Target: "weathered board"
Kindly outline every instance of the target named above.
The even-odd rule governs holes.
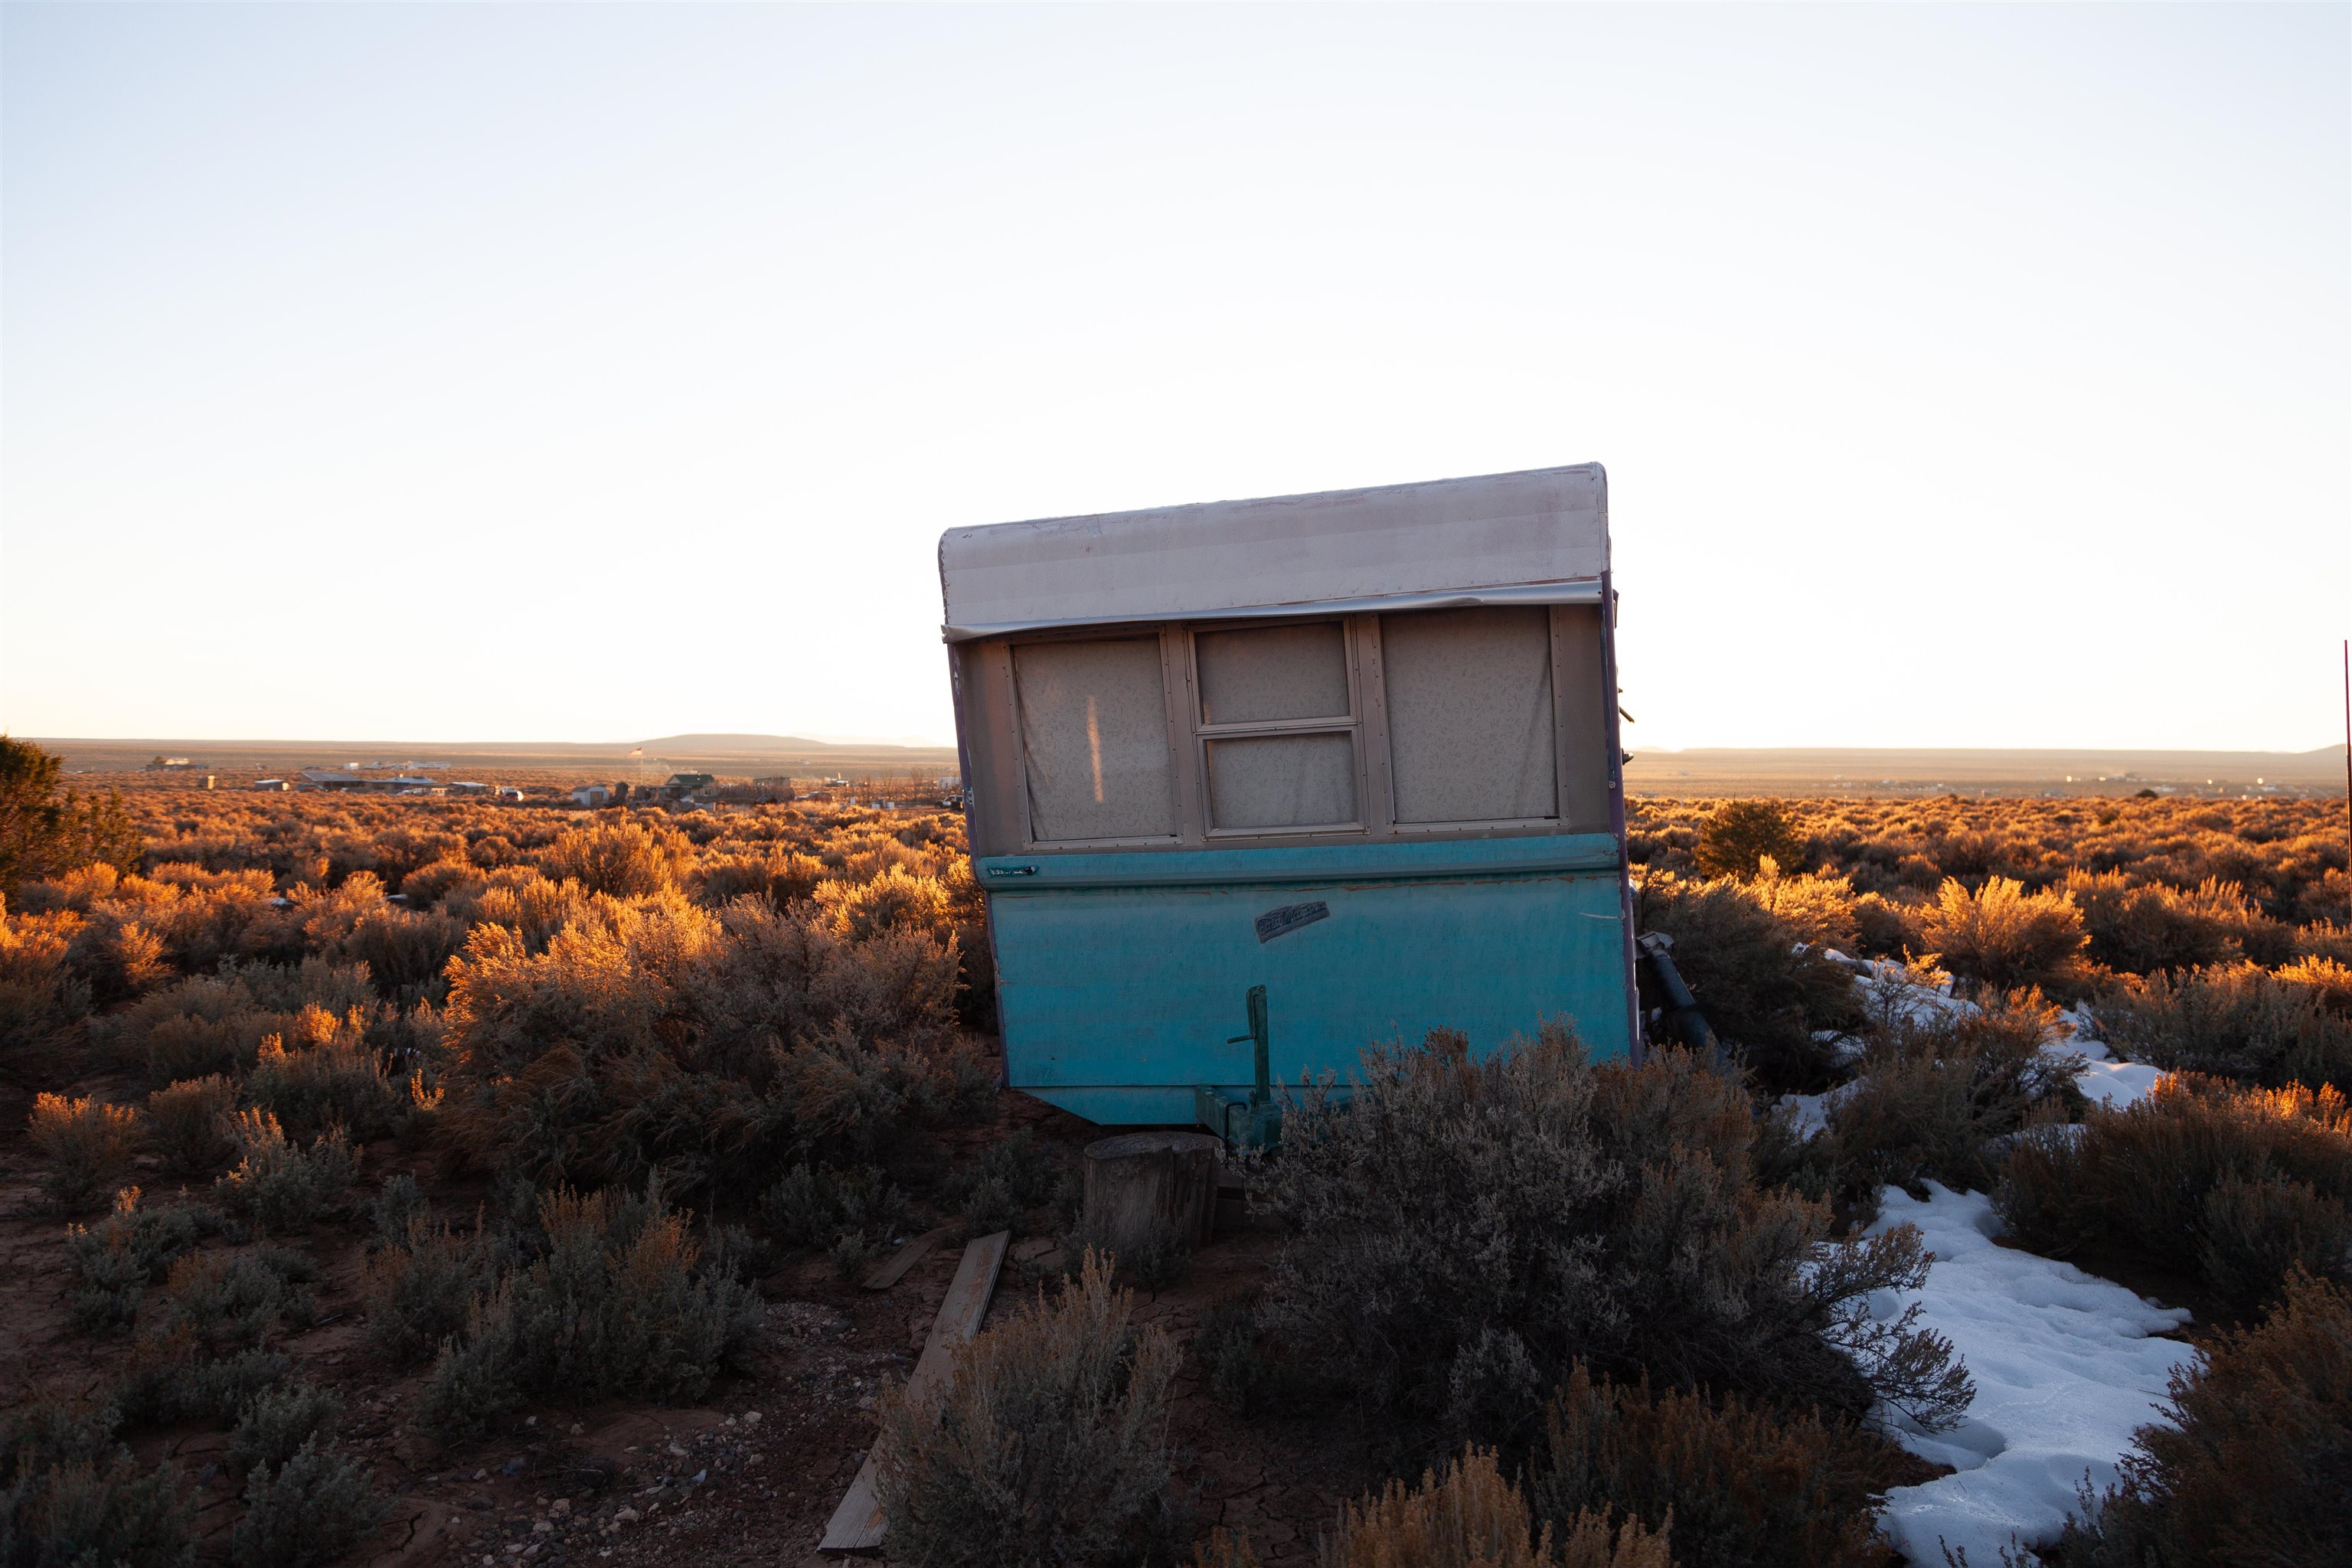
[[[906,1398],[924,1397],[947,1377],[956,1350],[974,1337],[985,1312],[1009,1246],[1010,1232],[999,1232],[970,1242],[934,1322],[934,1326],[906,1386]],[[871,1551],[880,1546],[887,1529],[878,1499],[878,1439],[828,1523],[818,1551],[845,1552]]]
[[[872,1268],[861,1282],[863,1289],[871,1291],[886,1290],[896,1285],[931,1248],[955,1233],[959,1226],[951,1224],[937,1227],[905,1243],[898,1251]]]

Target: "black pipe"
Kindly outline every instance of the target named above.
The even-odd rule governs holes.
[[[1636,942],[1666,1004],[1662,1023],[1691,1050],[1705,1054],[1712,1067],[1720,1071],[1724,1061],[1720,1044],[1669,954],[1672,938],[1659,931],[1641,935]]]

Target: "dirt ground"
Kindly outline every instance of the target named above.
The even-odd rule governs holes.
[[[957,1245],[936,1246],[890,1289],[871,1292],[838,1279],[824,1258],[791,1258],[761,1282],[767,1321],[747,1367],[723,1377],[704,1406],[674,1409],[623,1403],[528,1407],[485,1438],[444,1449],[411,1422],[427,1369],[396,1373],[369,1346],[359,1293],[363,1224],[349,1221],[276,1242],[297,1245],[321,1267],[315,1324],[279,1342],[306,1376],[343,1399],[342,1439],[369,1461],[394,1503],[386,1525],[347,1561],[377,1568],[445,1568],[457,1564],[799,1564],[817,1563],[821,1531],[875,1438],[882,1397],[910,1373],[961,1256]],[[1362,1443],[1307,1418],[1242,1421],[1208,1393],[1189,1361],[1176,1383],[1171,1423],[1179,1486],[1200,1537],[1219,1527],[1246,1533],[1268,1566],[1307,1562],[1340,1502],[1380,1480]],[[101,1392],[120,1372],[128,1336],[89,1334],[68,1324],[67,1220],[44,1202],[20,1135],[0,1153],[0,1401],[41,1385]],[[1202,1311],[1255,1287],[1279,1240],[1247,1225],[1201,1250],[1179,1284],[1137,1297],[1138,1315],[1188,1342]],[[226,1432],[194,1428],[140,1434],[131,1446],[143,1462],[172,1458],[200,1489],[202,1557],[224,1563],[239,1501],[222,1464]],[[1074,1155],[1102,1131],[1016,1094],[1003,1095],[993,1123],[958,1131],[957,1156],[1024,1126]],[[360,1198],[397,1171],[417,1176],[443,1216],[467,1223],[488,1192],[436,1178],[430,1154],[367,1149]],[[1017,1238],[989,1310],[992,1322],[1061,1273],[1048,1237]],[[179,1195],[157,1183],[146,1194],[151,1206]],[[96,1079],[76,1087],[83,1094],[112,1087]]]

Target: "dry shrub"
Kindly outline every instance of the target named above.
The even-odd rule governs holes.
[[[761,897],[781,909],[813,895],[828,876],[828,868],[813,855],[772,849],[763,854],[703,858],[689,882],[696,902],[718,909],[746,894]]]
[[[400,1225],[391,1244],[373,1251],[363,1267],[361,1287],[372,1340],[397,1366],[421,1362],[467,1326],[477,1300],[496,1283],[504,1254],[494,1237],[478,1222],[472,1234],[462,1236],[422,1213],[414,1213]]]
[[[236,1085],[225,1076],[210,1075],[203,1078],[175,1081],[148,1095],[147,1120],[151,1142],[168,1173],[186,1175],[212,1170],[226,1163],[236,1151],[229,1127],[236,1099]]]
[[[449,960],[463,947],[467,933],[466,923],[438,910],[415,910],[389,907],[365,914],[349,931],[322,951],[331,961],[364,963],[380,985],[396,994],[414,996],[435,991]]]
[[[452,889],[445,897],[444,911],[471,925],[497,925],[517,933],[530,952],[541,952],[557,932],[570,926],[597,922],[613,901],[589,891],[575,881],[551,881],[530,866],[512,866],[492,872],[486,880]]]
[[[906,1196],[877,1166],[856,1166],[845,1171],[802,1163],[791,1169],[761,1199],[761,1215],[777,1239],[787,1246],[827,1251],[845,1279],[861,1274],[886,1248],[893,1235],[904,1228],[909,1211]]]
[[[308,1382],[289,1382],[257,1394],[240,1412],[224,1458],[233,1472],[248,1476],[257,1467],[283,1465],[312,1438],[329,1435],[341,1413],[341,1402],[330,1391]]]
[[[28,1141],[47,1167],[41,1179],[44,1191],[52,1201],[69,1209],[88,1206],[112,1191],[129,1170],[144,1137],[135,1108],[111,1105],[86,1097],[75,1099],[46,1092],[37,1094],[28,1124]]]
[[[1039,1142],[1025,1127],[989,1145],[977,1161],[954,1173],[944,1186],[940,1198],[961,1208],[967,1237],[983,1236],[999,1230],[1024,1231],[1032,1211],[1050,1199],[1075,1191],[1076,1174],[1057,1164],[1052,1146]]]
[[[683,864],[692,858],[692,847],[686,836],[675,830],[629,820],[599,824],[562,834],[540,858],[540,868],[551,879],[575,881],[587,891],[625,899],[660,892],[672,887]]]
[[[365,1017],[358,1008],[341,1017],[311,1005],[297,1016],[289,1036],[270,1035],[260,1045],[255,1068],[244,1082],[245,1096],[252,1105],[273,1113],[294,1138],[318,1137],[332,1126],[362,1140],[400,1131],[415,1110],[404,1086],[391,1078],[368,1041]]]
[[[303,1226],[341,1203],[358,1171],[358,1154],[339,1127],[321,1132],[307,1150],[289,1141],[275,1116],[265,1109],[237,1112],[229,1125],[241,1156],[238,1164],[215,1181],[213,1194],[223,1209],[260,1232],[278,1232]]]
[[[500,863],[494,849],[488,860],[478,865],[476,858],[454,857],[433,861],[407,873],[401,880],[399,890],[413,909],[423,910],[437,903],[455,888],[484,884],[483,867]]]
[[[2294,972],[2275,974],[2244,963],[2135,982],[2098,1005],[2098,1013],[2111,1042],[2131,1058],[2174,1071],[2189,1071],[2275,1087],[2297,1082],[2352,1089],[2352,1017],[2329,1007],[2329,971],[2308,960]]]
[[[170,1265],[163,1290],[142,1322],[142,1338],[151,1345],[184,1342],[210,1357],[261,1348],[284,1321],[307,1325],[315,1317],[315,1296],[309,1287],[317,1276],[316,1267],[301,1255],[278,1247],[244,1251],[197,1251],[183,1256]]]
[[[104,1023],[106,1036],[122,1056],[143,1061],[150,1082],[160,1084],[216,1073],[238,1073],[254,1066],[262,1041],[270,1035],[292,1033],[302,1012],[314,1007],[339,1017],[360,1009],[372,1034],[385,1035],[398,1016],[378,1001],[365,965],[332,963],[314,956],[296,965],[257,963],[226,966],[215,973],[192,976],[153,993]]]
[[[2250,1089],[2191,1073],[2162,1077],[2147,1098],[2122,1109],[2093,1108],[2079,1129],[2028,1133],[2011,1154],[1994,1197],[1996,1206],[2023,1246],[2059,1258],[2094,1247],[2115,1247],[2163,1268],[2196,1271],[2233,1309],[2249,1311],[2274,1296],[2294,1268],[2339,1281],[2352,1280],[2352,1226],[2346,1210],[2352,1194],[2352,1112],[2339,1090]]]
[[[1788,874],[1768,855],[1747,887],[1757,902],[1808,944],[1850,951],[1861,945],[1858,921],[1859,901],[1849,879],[1832,874]]]
[[[187,1335],[142,1342],[136,1346],[116,1393],[130,1420],[163,1425],[184,1422],[230,1423],[258,1394],[284,1381],[292,1373],[292,1359],[283,1352],[255,1348],[215,1356],[203,1353]]]
[[[26,897],[52,909],[70,910],[83,917],[71,951],[76,965],[110,1000],[169,977],[173,966],[184,973],[214,967],[225,960],[284,946],[299,936],[273,904],[274,889],[266,872],[211,872],[189,864],[158,865],[152,877],[117,876],[108,868],[92,867],[49,883],[26,888]]]
[[[2292,951],[2294,931],[2260,913],[2238,884],[2208,877],[2188,890],[2153,882],[2136,882],[2125,873],[2074,871],[2063,884],[2083,913],[2091,959],[2118,972],[2147,974],[2252,960],[2263,963],[2283,962]]]
[[[1578,1514],[1556,1540],[1554,1524],[1535,1525],[1521,1490],[1502,1475],[1496,1455],[1473,1447],[1439,1474],[1426,1471],[1419,1487],[1409,1489],[1402,1479],[1391,1480],[1379,1496],[1343,1508],[1337,1528],[1318,1556],[1322,1568],[1671,1568],[1669,1525],[1654,1531],[1631,1517],[1612,1530],[1606,1508]]]
[[[2031,986],[2049,987],[2079,977],[2079,957],[2086,942],[2082,918],[2070,895],[2063,891],[2027,892],[2020,881],[1994,876],[1973,894],[1958,880],[1948,878],[1938,889],[1936,904],[1920,911],[1921,940],[1957,973],[2000,992]]]
[[[299,883],[287,894],[292,907],[280,918],[290,942],[297,942],[303,951],[329,954],[368,921],[383,916],[391,908],[383,880],[373,871],[357,869],[335,886],[323,888]]]
[[[1269,1344],[1293,1376],[1379,1414],[1400,1441],[1425,1450],[1471,1441],[1514,1446],[1535,1432],[1545,1399],[1580,1359],[1680,1386],[1704,1383],[1771,1399],[1861,1414],[1885,1396],[1929,1424],[1948,1425],[1973,1393],[1944,1341],[1917,1328],[1915,1313],[1881,1324],[1867,1310],[1872,1292],[1916,1283],[1927,1267],[1916,1232],[1903,1226],[1872,1241],[1829,1245],[1826,1206],[1755,1184],[1755,1122],[1742,1089],[1676,1051],[1655,1052],[1647,1067],[1591,1066],[1567,1029],[1553,1026],[1479,1062],[1454,1049],[1386,1047],[1366,1054],[1360,1080],[1343,1107],[1317,1091],[1286,1105],[1284,1154],[1265,1172],[1273,1209],[1297,1231],[1273,1268],[1258,1315]]]
[[[272,1020],[252,1005],[250,995],[235,979],[202,975],[144,998],[139,1005],[110,1020],[111,1037],[134,1043],[143,1058],[149,1081],[159,1083],[238,1071],[250,1067]]]
[[[2170,1381],[2171,1420],[2139,1428],[2133,1451],[2122,1458],[2120,1483],[2101,1497],[2084,1497],[2084,1522],[2070,1521],[2062,1540],[2042,1556],[2064,1568],[2242,1568],[2249,1564],[2312,1565],[2352,1561],[2352,1305],[2344,1289],[2300,1277],[2289,1281],[2283,1300],[2259,1326],[2218,1336],[2199,1365],[2175,1371]]]
[[[949,889],[935,878],[911,873],[904,867],[893,864],[871,880],[861,882],[836,880],[821,883],[814,890],[814,900],[837,935],[851,941],[865,941],[892,931],[924,931],[945,940],[953,929]]]
[[[1528,1491],[1538,1516],[1563,1524],[1619,1513],[1671,1537],[1676,1561],[1715,1568],[1882,1568],[1890,1552],[1874,1520],[1886,1489],[1902,1472],[1898,1450],[1858,1426],[1678,1392],[1653,1393],[1646,1384],[1612,1385],[1579,1363],[1572,1368],[1548,1411],[1543,1444],[1529,1465]]]
[[[1785,810],[1775,802],[1761,800],[1728,800],[1717,806],[1699,829],[1696,847],[1696,866],[1704,875],[1745,879],[1756,875],[1768,858],[1778,866],[1800,866],[1804,849]]]
[[[1727,879],[1691,882],[1655,873],[1641,888],[1636,913],[1641,929],[1672,937],[1674,962],[1717,1035],[1740,1050],[1763,1084],[1776,1091],[1814,1091],[1828,1086],[1835,1065],[1816,1033],[1851,1028],[1859,1021],[1850,973],[1811,948],[1801,948],[1799,931],[1765,905],[1755,885]]]
[[[2339,1016],[2352,1016],[2352,963],[2315,954],[2306,954],[2275,971],[2275,977],[2281,983],[2305,989],[2329,1012]]]
[[[0,1483],[20,1479],[26,1473],[106,1457],[122,1423],[118,1405],[83,1392],[64,1392],[54,1386],[35,1385],[0,1418]]]
[[[172,1464],[143,1471],[127,1449],[117,1448],[102,1467],[97,1458],[80,1458],[48,1467],[9,1465],[16,1473],[0,1491],[0,1553],[11,1568],[184,1568],[195,1560],[195,1543],[192,1537],[196,1504]]]
[[[536,953],[517,931],[478,926],[451,972],[445,1120],[458,1148],[479,1164],[517,1171],[538,1180],[602,1184],[636,1180],[658,1167],[678,1181],[757,1180],[792,1158],[834,1151],[864,1158],[906,1126],[938,1121],[967,1100],[980,1075],[949,1024],[957,952],[921,932],[895,930],[858,942],[837,936],[823,923],[747,897],[713,914],[672,894],[607,909],[594,923],[566,927]]]
[[[201,1239],[221,1230],[221,1216],[210,1210],[184,1205],[152,1210],[140,1207],[141,1189],[128,1186],[118,1193],[114,1211],[93,1226],[69,1226],[65,1252],[77,1283],[68,1299],[69,1313],[76,1325],[89,1330],[131,1324],[148,1287],[163,1281],[173,1263],[194,1249]]]
[[[2296,933],[2295,951],[2299,957],[2326,959],[2340,965],[2352,965],[2352,925],[2329,919],[2315,921],[2304,927]]]
[[[236,1252],[197,1251],[173,1261],[162,1289],[150,1293],[141,1308],[137,1339],[116,1394],[125,1416],[136,1422],[234,1421],[256,1395],[283,1381],[292,1370],[290,1357],[268,1346],[284,1323],[306,1327],[315,1321],[314,1265],[299,1254],[273,1247]]]
[[[1909,910],[1874,891],[1856,897],[1853,907],[1853,919],[1856,930],[1856,944],[1861,952],[1874,957],[1895,957],[1911,952],[1917,944]]]
[[[700,1256],[683,1215],[670,1209],[657,1191],[643,1198],[560,1190],[540,1195],[537,1216],[545,1240],[539,1253],[474,1303],[463,1338],[446,1342],[420,1406],[420,1421],[445,1436],[470,1431],[530,1396],[580,1401],[621,1394],[662,1403],[699,1399],[724,1361],[744,1348],[758,1310],[757,1295],[735,1279],[697,1267]]]
[[[81,918],[69,912],[48,914],[11,913],[0,898],[0,1050],[13,1053],[52,1042],[89,1012],[92,999],[89,985],[71,972],[68,955]]]
[[[2001,1141],[2027,1128],[2073,1121],[2087,1103],[2074,1080],[2084,1066],[2080,1055],[2043,1048],[2067,1034],[2059,1011],[2033,989],[1990,998],[1979,1008],[1927,1014],[1889,1012],[1879,1018],[1855,1079],[1834,1094],[1826,1104],[1827,1135],[1843,1199],[1859,1208],[1874,1207],[1877,1190],[1890,1182],[1922,1198],[1929,1177],[1957,1190],[1990,1190],[1997,1180]]]
[[[962,1348],[942,1386],[924,1399],[895,1398],[884,1410],[878,1491],[895,1561],[918,1568],[996,1568],[1004,1563],[1069,1564],[1130,1560],[1162,1543],[1172,1523],[1169,1503],[1168,1404],[1179,1352],[1160,1329],[1133,1327],[1131,1294],[1114,1289],[1108,1259],[1089,1257],[1079,1279],[1050,1304],[1041,1296]]]
[[[391,1507],[362,1462],[334,1443],[311,1437],[280,1463],[256,1463],[247,1479],[245,1511],[231,1532],[230,1544],[235,1562],[264,1568],[316,1568],[343,1556],[386,1517]]]

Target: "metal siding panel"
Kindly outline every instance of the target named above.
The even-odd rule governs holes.
[[[1243,997],[1253,984],[1269,987],[1274,1072],[1287,1081],[1329,1070],[1346,1077],[1364,1046],[1394,1037],[1416,1041],[1433,1026],[1462,1029],[1480,1054],[1553,1016],[1568,1016],[1597,1058],[1622,1057],[1631,1018],[1623,988],[1622,899],[1615,874],[1479,872],[1436,879],[1425,872],[1416,880],[1359,877],[1265,886],[1202,885],[992,889],[1008,1082],[1100,1119],[1166,1120],[1171,1092],[1199,1083],[1237,1084],[1248,1077],[1248,1047],[1224,1042],[1246,1028]],[[1328,903],[1330,915],[1262,943],[1253,922],[1272,907],[1315,900]],[[1135,1101],[1089,1095],[1083,1108],[1067,1090],[1129,1090]],[[1495,841],[1411,847],[1492,850]]]

